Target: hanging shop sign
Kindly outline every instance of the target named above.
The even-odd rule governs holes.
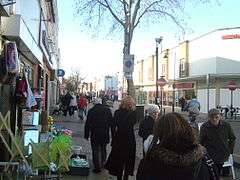
[[[59,77],[63,77],[65,75],[65,71],[62,69],[58,69],[57,72],[57,76]]]

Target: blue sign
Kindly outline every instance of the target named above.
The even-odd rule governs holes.
[[[65,75],[65,71],[62,69],[58,69],[57,74],[58,77],[63,77]]]
[[[133,66],[132,61],[129,60],[125,62],[125,66],[128,68],[131,68],[132,64]]]

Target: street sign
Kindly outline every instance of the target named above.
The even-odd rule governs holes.
[[[58,69],[57,72],[57,76],[59,77],[63,77],[65,75],[65,71],[62,69]]]
[[[126,73],[132,73],[134,69],[134,55],[125,55],[123,61],[123,72]]]
[[[236,90],[237,86],[235,81],[234,80],[230,80],[232,81],[229,81],[228,86],[229,90],[233,91]]]
[[[129,73],[125,72],[124,75],[126,79],[133,79],[132,74],[133,73]]]
[[[167,81],[163,78],[165,77],[161,77],[161,78],[157,80],[157,84],[161,87],[165,86],[167,83]]]

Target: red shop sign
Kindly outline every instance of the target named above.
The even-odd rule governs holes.
[[[175,87],[178,89],[190,89],[194,88],[194,84],[196,83],[192,82],[185,82],[183,83],[175,83]]]
[[[240,39],[240,34],[231,34],[229,35],[223,35],[222,38],[223,40],[232,39]]]

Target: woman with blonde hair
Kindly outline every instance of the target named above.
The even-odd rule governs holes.
[[[136,150],[136,143],[134,131],[134,125],[136,122],[136,110],[135,112],[136,106],[134,100],[131,96],[126,96],[121,102],[119,109],[115,111],[114,116],[112,132],[113,136],[112,143],[112,148],[106,164],[106,168],[109,172],[109,174],[116,176],[118,180],[122,180],[122,176],[124,180],[128,180],[129,175],[133,176],[135,162]]]

